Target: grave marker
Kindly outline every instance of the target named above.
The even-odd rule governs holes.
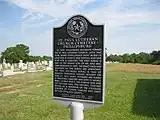
[[[0,66],[0,71],[1,71],[3,67],[1,63]]]
[[[49,61],[49,67],[52,68],[53,66],[53,61]]]
[[[7,67],[8,69],[7,64],[5,59],[3,59],[3,64],[2,62],[3,69],[7,69]]]
[[[36,72],[36,67],[34,62],[29,62],[27,65],[27,71],[30,72]]]
[[[20,70],[22,70],[23,64],[23,60],[20,60],[18,66]]]

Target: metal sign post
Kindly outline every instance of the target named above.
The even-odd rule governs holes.
[[[71,114],[71,120],[84,120],[84,112],[83,114],[84,107],[82,103],[74,102],[72,102],[70,106]]]
[[[83,111],[89,109],[100,107],[104,103],[105,93],[105,63],[104,32],[104,25],[94,25],[85,17],[81,15],[75,15],[68,20],[63,26],[59,27],[53,29],[53,57],[53,98],[58,102],[71,109],[71,120],[83,120],[84,116]]]

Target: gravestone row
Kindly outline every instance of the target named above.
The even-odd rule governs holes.
[[[21,59],[19,63],[9,64],[11,63],[6,63],[6,61],[7,60],[3,59],[3,63],[1,64],[0,65],[0,76],[4,76],[11,75],[22,72],[24,73],[27,72],[33,72],[45,70],[52,70],[52,61],[46,62],[48,61],[44,61],[40,62],[40,61],[33,63],[35,62],[31,62],[23,63],[23,62]],[[40,65],[41,66],[43,66],[39,68],[41,69],[38,69]]]

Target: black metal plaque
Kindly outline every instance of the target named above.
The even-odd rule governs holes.
[[[103,75],[104,49],[104,36],[103,38],[104,32],[104,26],[102,25],[94,25],[88,21],[85,17],[80,15],[76,15],[76,16],[71,17],[64,26],[58,28],[54,28],[53,33],[54,44],[53,51],[53,97],[59,98],[82,100],[101,102],[103,101]]]

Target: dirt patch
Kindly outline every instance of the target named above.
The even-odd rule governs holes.
[[[10,85],[11,86],[8,86],[0,87],[0,91],[2,89],[6,89],[14,87]]]
[[[26,94],[22,93],[18,95],[21,97],[27,96],[27,94]]]
[[[0,86],[0,91],[2,89],[6,89],[18,86],[21,86],[23,84],[18,84],[20,83],[11,85]]]
[[[7,92],[17,90],[15,89],[17,88],[8,86],[7,88],[7,86],[2,88],[1,87],[0,92]]]
[[[40,81],[42,80],[35,80],[31,81],[31,80],[23,84],[32,84]]]
[[[106,65],[107,69],[107,71],[114,71],[129,72],[135,72],[150,73],[160,73],[160,65],[154,65],[140,64],[133,64],[127,63],[129,64],[112,64]]]
[[[6,94],[10,94],[15,93],[21,91],[18,89],[13,90],[8,92],[6,92]]]
[[[36,85],[36,87],[40,87],[44,84],[38,84],[40,85]]]
[[[29,81],[25,83],[21,84],[20,83],[11,85],[8,85],[0,87],[0,92],[14,93],[18,91],[16,90],[19,89],[23,86],[24,88],[24,85],[28,85],[33,84],[40,81],[41,80],[32,80],[34,81]],[[41,84],[36,87],[38,87],[43,86]]]
[[[21,85],[22,84],[14,84],[16,85],[11,85],[0,87],[0,92],[5,92],[10,93],[14,92],[13,93],[19,89]]]

